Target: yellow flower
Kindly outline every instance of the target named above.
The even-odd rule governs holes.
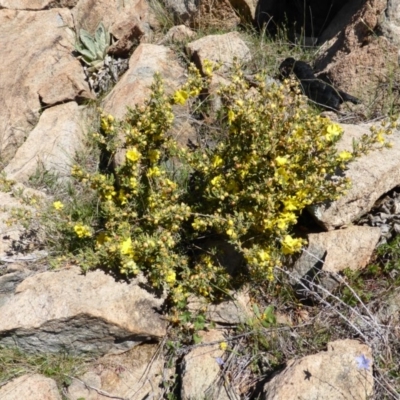
[[[286,230],[290,224],[291,225],[292,225],[296,223],[297,221],[296,215],[294,213],[284,211],[286,212],[281,213],[279,217],[276,221],[276,226],[281,230]]]
[[[130,160],[131,162],[135,162],[139,160],[141,156],[141,153],[135,148],[137,147],[133,147],[133,148],[128,149],[126,153],[126,159]]]
[[[284,254],[291,254],[296,252],[300,250],[302,245],[302,240],[300,239],[295,239],[290,236],[291,235],[286,235],[283,240],[282,243],[282,250]]]
[[[284,168],[278,168],[275,173],[274,176],[276,178],[277,178],[279,183],[281,184],[285,184],[288,182],[289,178],[289,176],[287,172],[286,172]]]
[[[147,174],[148,177],[159,176],[161,175],[161,173],[160,169],[156,166],[155,167],[149,168]]]
[[[347,161],[352,159],[353,158],[352,154],[348,151],[343,151],[338,155],[340,160],[341,161]]]
[[[104,198],[109,201],[111,201],[114,195],[115,197],[116,193],[115,191],[109,191],[104,193]]]
[[[220,182],[222,178],[222,177],[223,176],[219,175],[215,177],[211,180],[211,184],[214,186],[219,186]]]
[[[289,160],[285,157],[281,157],[280,156],[276,157],[275,161],[278,166],[282,166],[286,164],[288,161]]]
[[[54,209],[58,210],[57,211],[62,209],[64,207],[63,203],[59,201],[55,201],[53,204]]]
[[[236,194],[239,190],[239,185],[232,179],[228,181],[227,186],[228,191],[229,191],[234,194]]]
[[[228,348],[228,344],[225,342],[221,342],[219,345],[220,349],[224,351]]]
[[[236,238],[237,236],[233,229],[229,228],[226,232],[227,235],[233,238]]]
[[[384,136],[383,138],[382,132],[379,132],[376,137],[376,139],[379,143],[383,144],[385,141]]]
[[[219,155],[215,155],[213,158],[212,164],[214,168],[215,168],[223,164],[223,160]]]
[[[135,261],[131,260],[124,264],[124,269],[136,275],[139,271],[139,269]]]
[[[173,97],[175,103],[178,104],[184,105],[186,102],[189,96],[186,90],[181,89],[181,90],[176,91]]]
[[[227,114],[228,118],[228,122],[230,126],[231,124],[234,120],[235,119],[235,115],[234,111],[230,109]]]
[[[293,137],[296,139],[300,139],[304,135],[305,131],[303,127],[300,127],[298,128],[291,133],[293,133]]]
[[[135,177],[131,177],[129,180],[129,186],[133,189],[135,189],[138,185],[138,183]]]
[[[171,285],[175,283],[176,279],[176,273],[172,270],[168,270],[165,277],[165,281],[169,284]]]
[[[213,64],[212,62],[208,60],[204,60],[203,65],[203,73],[207,76],[209,77],[212,76],[213,70]]]
[[[134,252],[133,251],[131,237],[129,237],[121,243],[119,247],[120,247],[120,253],[123,255],[133,256]]]
[[[330,141],[334,140],[335,138],[341,134],[343,130],[342,129],[340,125],[336,124],[333,123],[333,124],[328,125],[327,130],[326,128],[327,133],[325,136],[326,139]]]
[[[158,150],[150,150],[148,154],[148,157],[152,164],[158,161],[160,157],[160,151]]]
[[[119,202],[120,200],[121,205],[123,205],[127,203],[127,199],[123,190],[121,189],[119,192],[118,197]]]
[[[163,182],[165,186],[168,186],[173,189],[176,189],[177,185],[176,183],[168,179],[165,179]]]
[[[79,223],[74,226],[74,230],[78,237],[80,238],[89,237],[91,236],[91,232],[89,227],[85,225]]]
[[[258,253],[258,257],[262,262],[269,261],[270,259],[270,255],[267,251],[263,250],[260,250]]]
[[[302,205],[296,198],[292,197],[284,201],[283,202],[283,203],[285,207],[285,211],[294,211],[300,208],[301,208]]]
[[[105,243],[111,240],[112,239],[108,236],[107,236],[105,232],[101,232],[96,238],[96,246],[99,247],[100,247]]]

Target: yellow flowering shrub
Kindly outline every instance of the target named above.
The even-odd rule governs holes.
[[[89,228],[84,221],[74,220],[73,230],[79,247],[78,262],[85,268],[106,267],[128,276],[143,271],[155,287],[168,289],[173,305],[182,306],[190,293],[212,298],[227,290],[232,285],[232,278],[218,262],[213,251],[201,251],[193,244],[201,237],[212,235],[230,242],[242,254],[247,266],[239,274],[239,280],[273,280],[275,267],[281,265],[283,256],[299,252],[305,240],[295,237],[292,230],[301,211],[309,205],[335,199],[343,193],[349,185],[348,179],[334,175],[349,162],[381,141],[383,130],[376,130],[356,144],[353,152],[343,151],[338,154],[335,145],[342,135],[340,126],[316,114],[308,108],[305,100],[293,82],[267,85],[263,76],[257,77],[257,83],[250,86],[239,69],[233,71],[230,85],[219,88],[221,104],[217,117],[211,112],[208,121],[214,121],[203,134],[212,136],[213,145],[192,150],[181,148],[168,133],[174,121],[173,106],[185,104],[194,109],[199,107],[198,96],[207,92],[213,69],[211,63],[205,63],[204,78],[194,66],[190,67],[188,81],[171,95],[165,94],[161,78],[155,77],[150,98],[144,105],[129,109],[124,119],[120,121],[102,112],[99,131],[93,135],[102,152],[102,162],[97,173],[89,173],[74,165],[73,176],[95,193],[98,217]],[[177,166],[190,171],[187,181],[175,173]],[[57,201],[52,206],[59,214],[63,212],[63,205]],[[202,105],[208,102],[202,96]]]
[[[185,153],[186,161],[195,172],[192,176],[189,203],[197,205],[191,209],[197,213],[192,219],[191,227],[199,235],[209,232],[227,238],[244,256],[252,279],[273,280],[275,267],[282,264],[283,256],[298,252],[305,243],[303,239],[294,237],[291,229],[296,223],[300,213],[306,206],[336,199],[349,187],[350,182],[343,176],[336,173],[346,168],[346,163],[366,152],[377,143],[382,145],[382,133],[390,133],[390,129],[376,129],[356,143],[352,152],[348,151],[337,152],[336,145],[343,132],[339,125],[314,113],[306,104],[306,100],[293,82],[288,80],[281,84],[266,84],[265,76],[256,76],[256,84],[251,85],[245,78],[243,72],[236,68],[230,78],[232,84],[220,88],[219,93],[222,105],[213,130],[220,133],[213,148],[202,148],[196,151]]]

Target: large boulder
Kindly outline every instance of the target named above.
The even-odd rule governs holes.
[[[303,294],[308,289],[315,291],[319,291],[311,283],[321,284],[329,290],[332,290],[338,285],[337,274],[347,268],[353,271],[361,270],[366,267],[379,240],[381,235],[381,228],[362,226],[352,226],[346,229],[335,230],[328,232],[317,233],[308,235],[308,246],[296,262],[291,273],[292,281],[295,285],[299,294]]]
[[[74,400],[80,399],[91,400],[105,400],[112,398],[138,400],[149,398],[163,398],[163,392],[162,382],[164,373],[164,360],[162,356],[159,352],[159,346],[155,344],[143,344],[134,348],[129,351],[122,354],[114,355],[107,355],[98,359],[91,365],[87,369],[83,376],[73,380],[67,391],[69,399]]]
[[[62,8],[66,7],[70,8],[75,6],[79,0],[0,0],[0,8],[20,10],[43,10],[51,8]]]
[[[345,175],[351,179],[351,187],[345,194],[336,201],[318,206],[311,207],[311,212],[321,226],[327,230],[331,230],[346,225],[350,224],[371,210],[376,201],[383,195],[400,184],[400,138],[399,132],[396,130],[393,134],[386,139],[393,144],[391,149],[385,149],[375,150],[350,163],[345,173]],[[338,147],[339,150],[352,150],[352,144],[353,140],[359,140],[362,136],[369,133],[370,125],[347,125],[343,124],[344,134],[342,139]]]
[[[78,151],[83,149],[83,140],[85,131],[86,107],[80,106],[75,102],[70,102],[59,105],[46,109],[40,117],[38,124],[31,132],[26,141],[20,146],[15,155],[4,170],[8,178],[22,182],[26,182],[39,168],[54,173],[57,177],[62,179],[70,177],[71,168],[74,163],[74,156]]]
[[[31,375],[24,375],[14,379],[0,388],[0,398],[3,400],[19,400],[23,399],[36,400],[61,400],[61,395],[60,395],[55,381],[51,379],[38,374],[33,374]]]
[[[0,46],[7,57],[3,57],[0,79],[0,108],[2,112],[0,118],[0,130],[1,134],[0,147],[3,162],[8,162],[15,152],[38,122],[42,108],[70,101],[81,101],[85,98],[92,98],[80,61],[72,53],[74,48],[75,36],[72,29],[74,23],[69,9],[54,9],[43,11],[18,11],[2,9],[0,13]]]
[[[222,28],[228,29],[236,27],[240,23],[240,19],[231,4],[230,0],[203,0],[199,1],[189,0],[166,0],[165,4],[167,8],[174,16],[176,22],[185,24],[195,28],[203,27],[218,26],[219,29]],[[243,1],[240,2],[242,5]]]
[[[39,273],[26,279],[16,287],[15,293],[0,309],[0,346],[18,346],[22,351],[47,353],[66,351],[72,354],[90,352],[103,354],[129,349],[140,343],[161,338],[166,332],[166,324],[158,311],[164,299],[158,299],[139,286],[138,282],[130,283],[115,281],[113,277],[98,270],[83,275],[79,267],[72,267],[64,270]]]
[[[383,23],[388,2],[387,0],[373,0],[363,1],[359,0],[346,6],[328,28],[324,38],[326,42],[320,52],[315,64],[316,69],[323,71],[322,77],[329,79],[334,85],[359,98],[367,105],[373,104],[381,109],[384,105],[389,87],[400,78],[398,67],[398,47],[383,35],[377,35],[376,32],[382,29]]]
[[[372,371],[373,360],[370,347],[353,340],[339,340],[328,343],[327,351],[290,361],[285,369],[264,385],[262,399],[266,400],[297,399],[300,393],[301,398],[309,400],[345,400],[349,399],[358,400],[366,400],[372,398],[374,381]]]
[[[227,394],[225,386],[221,381],[220,370],[224,351],[220,349],[218,343],[212,343],[224,340],[223,334],[219,331],[215,330],[210,331],[201,333],[202,341],[202,346],[193,348],[184,358],[182,364],[182,376],[181,399],[186,400],[206,398],[218,400],[227,400],[231,397]]]
[[[204,61],[207,60],[217,63],[221,63],[222,65],[220,70],[218,70],[218,74],[225,72],[231,68],[235,59],[244,62],[251,60],[250,50],[238,32],[230,32],[230,33],[219,35],[209,35],[195,41],[191,42],[186,46],[186,50],[189,55],[198,68],[202,70]]]
[[[122,2],[119,0],[79,0],[72,11],[75,21],[77,30],[83,28],[93,33],[99,23],[102,21],[106,28],[112,31],[114,25],[126,21],[130,18],[141,20],[148,28],[154,21],[154,17],[148,1],[144,0],[126,0]]]
[[[154,73],[159,73],[163,79],[167,92],[177,89],[178,85],[184,82],[185,78],[185,72],[184,67],[180,66],[174,53],[168,48],[164,46],[149,44],[141,44],[136,49],[130,59],[128,70],[104,100],[103,105],[103,109],[117,118],[121,118],[126,114],[127,106],[132,107],[137,104],[139,105],[149,98],[150,92],[150,87],[154,80]]]

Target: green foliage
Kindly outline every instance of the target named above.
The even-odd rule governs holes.
[[[383,265],[384,272],[396,271],[400,271],[400,235],[396,235],[394,239],[388,243],[386,243],[378,247],[377,252],[376,252],[381,264]]]
[[[207,92],[213,72],[213,66],[206,62],[203,66],[203,77],[194,66],[189,67],[189,80],[171,96],[165,94],[161,77],[155,77],[150,98],[144,105],[130,109],[122,122],[110,115],[102,114],[99,132],[93,135],[102,152],[102,168],[96,172],[88,172],[80,166],[74,166],[73,175],[94,194],[97,218],[81,218],[56,201],[53,205],[55,218],[66,220],[65,233],[74,243],[76,261],[84,268],[106,267],[123,275],[133,276],[143,271],[154,287],[168,289],[174,306],[183,309],[190,292],[215,300],[235,283],[248,279],[261,282],[274,280],[274,267],[281,266],[285,256],[299,251],[305,241],[293,236],[291,229],[296,223],[299,214],[306,206],[338,198],[349,185],[348,180],[336,172],[345,169],[347,163],[381,141],[384,128],[373,131],[354,145],[354,151],[337,151],[335,145],[343,133],[340,127],[310,110],[294,81],[267,85],[265,76],[259,75],[250,86],[237,66],[230,75],[230,85],[221,87],[218,92],[222,104],[216,116],[212,113],[205,117],[211,122],[204,133],[215,145],[193,151],[180,147],[168,134],[174,120],[173,105],[186,104],[193,108],[199,107],[199,94]],[[244,257],[246,267],[233,278],[219,262],[215,254],[192,245],[202,237],[217,237],[231,243]],[[171,165],[191,170],[189,183],[176,175]],[[179,315],[171,317],[179,324]]]
[[[60,391],[66,386],[71,385],[71,378],[83,374],[87,360],[82,357],[76,357],[66,354],[27,354],[17,348],[13,349],[4,348],[0,347],[0,382],[4,383],[10,380],[26,374],[38,373],[55,380]]]
[[[253,307],[254,314],[255,314],[259,322],[265,328],[267,328],[276,324],[276,318],[274,312],[274,307],[270,305],[270,306],[266,307],[263,313],[261,313],[257,304],[254,304]]]
[[[347,304],[353,307],[358,305],[360,300],[366,304],[373,296],[373,291],[368,290],[368,286],[365,281],[368,272],[360,271],[353,271],[349,269],[345,269],[344,274],[348,281],[348,285],[344,286],[341,290],[341,299]]]
[[[79,39],[75,45],[75,50],[81,55],[80,58],[82,60],[93,70],[97,69],[102,65],[107,54],[108,49],[111,43],[111,38],[110,34],[106,29],[102,23],[100,23],[97,28],[93,37],[90,33],[83,29],[80,29]]]
[[[5,192],[10,192],[15,184],[15,181],[14,181],[7,179],[7,178],[4,172],[1,172],[0,175],[0,191]]]

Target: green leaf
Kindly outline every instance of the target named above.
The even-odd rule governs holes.
[[[110,45],[110,35],[108,31],[104,27],[103,23],[100,23],[97,28],[95,34],[95,40],[98,45],[99,50],[100,50],[103,55],[103,59],[105,55],[109,45]]]
[[[204,315],[199,315],[196,319],[194,323],[194,326],[195,330],[200,330],[204,328],[205,324],[205,319]]]
[[[267,323],[268,325],[272,325],[276,323],[276,318],[274,312],[274,307],[271,305],[264,310],[263,317],[263,322]]]
[[[192,335],[192,338],[195,344],[197,344],[201,343],[202,340],[200,336],[196,333]]]
[[[83,49],[78,52],[81,54],[83,61],[90,65],[93,62],[94,58],[92,54],[91,54],[89,50]]]
[[[261,318],[261,314],[259,308],[257,304],[253,304],[253,311],[257,318]]]
[[[80,39],[82,43],[86,48],[86,49],[90,51],[91,54],[93,54],[92,60],[96,59],[96,44],[94,39],[86,30],[82,29],[80,31]]]

